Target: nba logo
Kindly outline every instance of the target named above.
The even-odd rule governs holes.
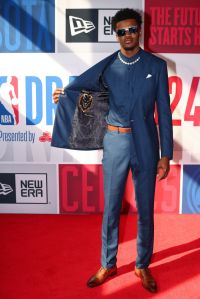
[[[0,77],[0,125],[14,125],[18,124],[19,120],[18,103],[18,81],[17,77],[13,76],[4,76]]]

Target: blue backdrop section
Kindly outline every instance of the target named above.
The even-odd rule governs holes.
[[[186,214],[187,213],[191,214],[196,213],[200,213],[200,165],[183,165],[183,186],[182,207],[182,212]]]
[[[55,52],[55,0],[0,0],[0,52],[9,52],[13,53],[20,52]]]

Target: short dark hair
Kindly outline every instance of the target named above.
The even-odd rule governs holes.
[[[142,21],[142,17],[140,13],[135,10],[127,8],[117,11],[117,12],[112,18],[112,27],[116,32],[116,24],[121,21],[128,19],[135,19],[139,27],[141,27]]]

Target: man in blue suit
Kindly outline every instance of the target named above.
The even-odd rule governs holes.
[[[87,282],[88,287],[94,287],[100,285],[109,277],[117,274],[117,265],[118,235],[121,204],[125,183],[129,170],[131,169],[134,183],[138,213],[137,255],[135,267],[135,274],[141,279],[143,287],[152,292],[157,292],[157,284],[148,267],[153,253],[154,229],[153,211],[154,207],[154,198],[156,175],[159,180],[166,178],[170,169],[169,162],[172,157],[173,148],[172,123],[168,86],[167,66],[165,61],[141,49],[139,43],[142,21],[141,16],[137,11],[130,9],[121,9],[113,18],[113,26],[121,49],[103,60],[81,75],[76,81],[63,90],[57,88],[53,95],[54,102],[59,101],[57,109],[52,142],[53,146],[70,148],[69,138],[77,103],[77,96],[83,88],[95,91],[99,90],[98,80],[101,77],[109,93],[109,110],[106,116],[107,129],[103,141],[103,155],[104,195],[105,199],[102,232],[102,244],[101,267]],[[157,108],[159,127],[159,139],[154,118],[155,104]],[[159,140],[160,142],[161,158],[159,152]],[[65,97],[59,97],[63,91]]]

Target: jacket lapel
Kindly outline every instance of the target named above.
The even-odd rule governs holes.
[[[148,59],[146,56],[144,51],[142,50],[140,62],[136,64],[136,73],[134,77],[134,81],[133,84],[134,88],[133,95],[133,100],[131,106],[131,111],[132,113],[136,104],[136,103],[141,97],[142,92],[145,87],[146,74],[148,74]]]

